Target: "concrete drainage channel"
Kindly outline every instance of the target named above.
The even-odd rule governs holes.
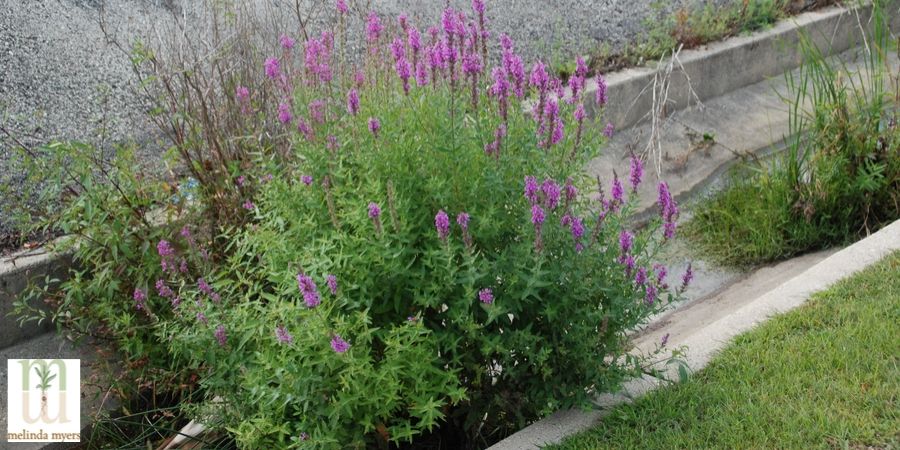
[[[657,154],[670,156],[657,172],[651,169],[639,195],[644,216],[652,211],[657,178],[665,180],[680,203],[701,192],[742,155],[759,155],[779,146],[787,132],[787,108],[777,94],[787,88],[781,74],[797,67],[801,59],[795,45],[803,28],[826,53],[840,55],[853,68],[857,44],[860,40],[859,25],[867,22],[872,8],[865,6],[856,9],[830,8],[797,16],[755,35],[739,37],[679,54],[679,69],[671,73],[669,105],[682,109],[655,123],[646,123],[646,112],[653,109],[652,90],[655,77],[662,69],[635,68],[608,75],[610,106],[603,114],[621,130],[599,158],[588,165],[587,171],[607,182],[614,168],[623,168],[628,154],[649,148],[640,142],[645,138],[655,138]],[[900,246],[900,221],[845,249],[812,254],[743,274],[699,263],[692,299],[659,318],[634,336],[636,350],[656,344],[663,334],[670,333],[670,347],[688,345],[687,361],[692,370],[700,369],[731,337],[774,314],[800,305],[809,295],[869,265]],[[20,326],[9,314],[14,300],[30,280],[65,277],[71,258],[37,249],[0,258],[0,355],[5,362],[0,367],[0,383],[6,385],[6,358],[95,358],[90,345],[77,346],[55,333],[50,324]],[[593,412],[561,411],[530,426],[495,445],[492,449],[527,449],[555,443],[596,423],[606,413],[601,409]],[[601,395],[597,405],[612,407],[659,386],[660,381],[648,378],[628,382],[623,393]],[[82,425],[87,426],[99,407],[99,402],[83,402]],[[5,425],[7,418],[6,389],[0,390],[0,420]],[[893,30],[900,30],[900,14],[891,13]],[[17,448],[46,448],[41,444],[17,444]],[[0,444],[5,443],[5,432],[0,433]]]

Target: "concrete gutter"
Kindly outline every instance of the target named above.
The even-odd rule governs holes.
[[[667,110],[684,109],[699,100],[704,101],[798,68],[803,58],[798,45],[802,29],[825,55],[835,55],[862,44],[858,24],[865,24],[871,19],[872,5],[864,5],[856,8],[835,6],[801,14],[779,22],[769,29],[746,36],[739,36],[681,52],[678,59],[680,63],[672,73]],[[630,68],[606,75],[608,103],[603,112],[603,120],[610,122],[618,129],[627,128],[646,120],[653,104],[652,86],[656,75],[664,70],[655,66]],[[900,16],[897,12],[900,2],[893,0],[885,7],[893,30],[900,29]],[[596,84],[593,79],[587,89],[585,108],[592,117],[596,116],[596,106],[593,100]]]
[[[669,339],[669,348],[688,347],[683,358],[692,371],[700,370],[707,365],[717,352],[726,346],[731,339],[765,321],[774,315],[789,311],[802,305],[815,293],[823,290],[879,261],[893,252],[900,250],[900,219],[872,235],[832,255],[795,277],[706,326]],[[597,399],[600,409],[592,411],[569,410],[558,412],[531,425],[491,447],[492,450],[519,450],[538,449],[546,445],[559,443],[569,436],[588,429],[595,425],[616,406],[665,385],[662,380],[647,377],[626,383],[622,392],[615,394],[606,394]],[[651,342],[639,342],[638,348],[651,346]],[[675,368],[669,367],[671,377],[678,379],[674,372]]]

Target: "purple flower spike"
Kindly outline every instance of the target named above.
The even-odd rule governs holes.
[[[351,88],[347,95],[347,108],[348,112],[352,115],[356,115],[359,111],[359,107],[360,101],[358,92],[356,88]]]
[[[539,200],[538,196],[539,188],[535,177],[531,176],[526,176],[525,179],[524,196],[528,199],[531,204],[536,204]]]
[[[538,61],[533,66],[530,77],[530,82],[531,86],[537,88],[542,91],[546,90],[549,84],[550,79],[545,66],[542,62]]]
[[[168,257],[174,255],[174,250],[169,242],[165,240],[160,240],[157,246],[157,250],[160,257]]]
[[[575,217],[571,219],[570,229],[573,239],[577,241],[583,237],[585,231],[584,226],[582,221],[579,217]]]
[[[217,326],[217,327],[214,333],[215,338],[220,346],[225,347],[227,340],[226,328],[221,324]]]
[[[670,336],[669,332],[662,337],[660,345],[664,348],[667,344]]]
[[[678,214],[678,208],[676,203],[672,197],[667,185],[665,182],[661,182],[658,187],[658,204],[660,208],[660,215],[664,223],[664,237],[666,240],[673,238],[676,230],[676,222]]]
[[[554,180],[547,178],[544,181],[541,187],[544,197],[546,207],[551,210],[555,209],[559,204],[561,191],[558,185]]]
[[[685,291],[693,279],[692,263],[689,263],[685,272],[682,278],[682,282],[681,291]]]
[[[248,200],[247,200],[243,203],[242,207],[247,210],[251,210],[255,209],[255,205],[252,201]]]
[[[370,44],[374,43],[378,40],[383,29],[380,19],[374,11],[369,13],[367,18],[366,33],[367,40]]]
[[[338,287],[338,284],[336,276],[334,274],[330,274],[326,276],[326,283],[330,290],[333,296],[337,294]]]
[[[611,190],[611,194],[614,202],[618,204],[624,203],[624,189],[618,177],[614,176],[613,184]]]
[[[647,271],[645,267],[641,267],[637,269],[634,279],[635,284],[641,286],[647,283]]]
[[[472,0],[472,7],[475,12],[480,15],[483,15],[485,12],[485,5],[484,0]]]
[[[627,230],[623,230],[620,234],[619,239],[620,247],[622,254],[628,254],[633,247],[633,243],[634,235]]]
[[[250,95],[249,90],[247,87],[241,86],[237,86],[235,90],[235,94],[236,98],[240,101],[245,101],[249,99]]]
[[[210,285],[202,278],[198,278],[197,282],[198,288],[199,290],[205,294],[210,295],[213,291]]]
[[[280,44],[284,50],[290,50],[294,48],[295,44],[295,40],[285,34],[282,34],[279,39]]]
[[[658,263],[653,265],[653,269],[656,275],[656,280],[659,285],[665,289],[667,287],[665,281],[667,274],[667,268],[663,265]]]
[[[643,177],[644,171],[642,160],[633,154],[632,153],[630,164],[630,182],[633,193],[637,191],[638,186],[639,186]]]
[[[597,88],[595,94],[595,100],[598,106],[603,106],[608,102],[607,95],[607,86],[606,82],[604,78],[601,74],[597,74]]]
[[[290,105],[285,103],[281,103],[278,107],[278,120],[283,124],[287,124],[292,122],[293,118]]]
[[[135,308],[138,310],[145,310],[145,302],[147,298],[146,292],[141,289],[136,288],[133,293],[133,299],[135,303]]]
[[[165,281],[159,278],[156,282],[155,286],[159,295],[165,298],[171,298],[175,296],[174,291],[166,285]]]
[[[370,202],[368,206],[368,217],[372,219],[376,219],[376,218],[380,217],[381,211],[379,205],[373,202]]]
[[[380,121],[376,118],[374,117],[370,117],[368,121],[368,126],[369,130],[373,135],[373,136],[377,138],[381,127]]]
[[[488,304],[492,304],[494,301],[494,296],[491,288],[485,288],[478,291],[478,295],[479,299],[482,303]]]
[[[440,211],[436,214],[434,223],[439,237],[442,241],[446,240],[449,234],[449,229],[450,225],[448,216],[444,210],[438,210]]]
[[[563,191],[564,189],[565,198],[567,202],[572,202],[576,200],[578,192],[576,187],[575,187],[571,178],[568,178],[564,186]]]
[[[275,333],[277,341],[282,344],[290,344],[294,341],[292,336],[282,324],[276,327]]]
[[[279,60],[275,57],[271,57],[266,59],[264,65],[265,73],[267,77],[273,80],[277,78],[279,74],[280,66]]]
[[[345,353],[349,349],[351,345],[346,341],[338,334],[334,334],[331,341],[331,347],[335,353]]]
[[[646,290],[645,301],[647,305],[652,305],[657,298],[658,292],[656,286],[652,284],[648,284]]]
[[[544,210],[537,204],[532,205],[532,216],[531,220],[533,224],[537,227],[544,223],[545,219],[545,215]]]
[[[463,230],[467,230],[470,218],[469,214],[465,212],[460,212],[457,217],[457,220],[456,218],[458,224]]]
[[[303,296],[307,307],[313,308],[319,305],[321,301],[316,285],[312,278],[302,273],[297,275],[298,286]]]
[[[345,1],[346,0],[337,0],[336,3],[336,7],[337,11],[341,14],[347,14],[349,11],[349,9]]]
[[[608,138],[612,138],[614,134],[614,125],[611,123],[607,123],[607,124],[604,129],[603,134],[604,136]]]

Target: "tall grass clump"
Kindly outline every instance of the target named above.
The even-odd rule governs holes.
[[[748,163],[736,169],[725,188],[698,206],[687,228],[690,235],[714,258],[732,265],[750,265],[781,259],[804,252],[841,244],[872,232],[900,216],[900,129],[897,125],[896,106],[900,96],[897,71],[888,58],[897,48],[886,25],[889,19],[880,2],[875,2],[871,29],[865,32],[859,70],[852,70],[842,61],[825,57],[808,36],[801,36],[800,45],[804,58],[798,74],[787,74],[789,94],[784,98],[790,107],[790,132],[786,151],[767,160]]]
[[[173,53],[187,46],[136,46],[133,57],[158,123],[171,139],[170,175],[163,180],[135,175],[126,151],[102,173],[92,169],[89,148],[72,144],[51,144],[71,161],[59,174],[57,186],[67,186],[68,175],[80,182],[58,213],[45,215],[42,223],[78,237],[68,242],[78,264],[58,294],[37,290],[17,304],[24,315],[37,295],[57,306],[53,317],[68,329],[106,339],[126,358],[120,382],[181,394],[177,411],[229,436],[240,448],[482,447],[559,408],[590,407],[595,394],[616,388],[625,379],[643,374],[650,355],[629,355],[626,334],[678,299],[693,273],[671,276],[655,255],[675,235],[678,209],[665,183],[658,185],[659,218],[638,231],[627,221],[643,172],[643,161],[632,157],[628,178],[597,187],[580,170],[604,143],[603,125],[585,114],[584,102],[607,103],[602,76],[596,94],[585,99],[587,65],[579,58],[566,86],[540,60],[526,67],[509,38],[489,33],[484,2],[475,0],[470,13],[445,8],[437,24],[424,30],[404,15],[390,21],[339,0],[330,12],[335,27],[320,33],[284,34],[259,39],[244,27],[243,10],[223,9],[206,51]],[[353,58],[341,37],[352,14],[361,15],[366,46]],[[598,188],[599,201],[580,194]]]

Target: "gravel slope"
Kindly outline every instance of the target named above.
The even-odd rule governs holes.
[[[197,5],[198,0],[8,0],[4,0],[0,9],[0,120],[27,143],[41,143],[56,139],[104,143],[133,140],[141,145],[140,156],[151,168],[164,147],[143,115],[144,107],[133,93],[134,83],[127,57],[106,42],[99,23],[102,2],[108,26],[122,42],[128,42],[171,19],[171,11],[167,6],[174,3],[177,11]],[[567,60],[603,43],[618,48],[645,32],[644,20],[702,0],[499,0],[487,0],[488,18],[495,33],[508,33],[526,59]],[[404,11],[419,27],[436,23],[447,0],[372,0],[373,7],[387,21]],[[25,175],[8,161],[9,143],[0,139],[0,179],[20,179]],[[282,23],[294,25],[294,2],[290,0],[255,0],[257,4],[285,12]],[[333,0],[302,0],[320,12],[312,22],[320,25],[333,13]],[[0,199],[0,242],[4,231],[10,229],[10,219],[3,212],[4,199]],[[470,0],[449,0],[454,7],[470,11]],[[362,11],[367,0],[346,0],[352,8]],[[361,20],[359,16],[349,24],[349,29],[362,30]],[[740,0],[712,0],[719,4]],[[289,30],[271,30],[276,33]]]

